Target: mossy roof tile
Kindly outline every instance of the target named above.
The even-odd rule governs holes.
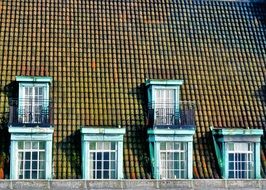
[[[53,76],[51,95],[54,102],[54,122],[55,126],[54,141],[54,169],[56,178],[80,178],[80,165],[73,164],[73,154],[80,156],[77,147],[71,145],[81,125],[121,125],[127,128],[125,139],[125,178],[150,178],[151,175],[146,137],[145,112],[145,90],[142,86],[146,79],[163,79],[184,80],[184,84],[181,88],[181,99],[196,101],[196,134],[194,138],[194,178],[216,178],[220,176],[217,164],[213,159],[215,152],[210,142],[209,126],[226,127],[265,128],[265,89],[266,31],[265,20],[266,16],[265,5],[250,2],[224,1],[171,1],[173,0],[151,2],[147,0],[139,1],[95,1],[77,1],[73,0],[61,2],[50,0],[30,1],[18,0],[0,1],[0,73],[1,89],[5,89],[18,75],[35,76]],[[4,119],[7,108],[7,94],[1,90],[0,113]],[[265,157],[262,156],[262,165],[263,177],[266,168]],[[262,144],[263,155],[265,155],[265,144]]]

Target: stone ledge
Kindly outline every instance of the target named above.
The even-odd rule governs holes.
[[[206,179],[184,180],[93,180],[71,179],[58,180],[0,180],[0,189],[13,190],[33,190],[31,189],[40,190],[74,190],[72,189],[81,190],[86,190],[109,189],[122,189],[135,190],[140,189],[151,190],[166,189],[198,190],[202,189],[215,190],[227,190],[231,189],[238,190],[242,189],[261,190],[266,188],[266,179],[256,180],[233,180],[211,179]]]

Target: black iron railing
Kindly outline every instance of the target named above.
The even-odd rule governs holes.
[[[154,104],[149,104],[148,109],[148,117],[149,125],[154,128],[194,128],[195,122],[195,102],[187,101],[183,101],[176,104],[170,104],[164,103],[160,104],[152,103]]]
[[[9,119],[9,125],[18,126],[22,125],[25,126],[50,126],[52,123],[52,105],[51,101],[47,100],[43,100],[25,99],[13,99],[9,101],[10,108]]]

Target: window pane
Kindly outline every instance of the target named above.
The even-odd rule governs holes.
[[[90,150],[95,150],[96,148],[96,142],[90,142]]]
[[[26,160],[30,160],[31,158],[31,153],[29,152],[25,152],[25,158]]]
[[[162,179],[184,178],[188,177],[187,176],[187,154],[186,143],[174,142],[165,142],[166,146],[163,146],[164,143],[161,143],[160,156],[160,174]]]
[[[24,147],[24,142],[23,141],[19,141],[18,144],[18,149],[23,149]]]
[[[111,179],[113,175],[111,172],[115,172],[114,176],[116,173],[116,167],[117,163],[116,154],[117,154],[116,149],[116,142],[95,142],[95,150],[91,149],[91,145],[90,143],[89,156],[89,167],[90,165],[89,172],[89,176],[100,179]]]
[[[254,161],[253,156],[254,158],[253,149],[253,143],[230,143],[230,145],[228,147],[229,151],[228,149],[229,169],[229,178],[252,178],[254,175],[254,166],[253,168],[254,162],[253,164]],[[233,144],[234,146],[231,145]]]
[[[37,173],[39,172],[35,171],[32,171],[32,179],[37,179]]]
[[[41,141],[42,142],[36,141],[21,141],[17,144],[23,145],[21,144],[25,144],[25,148],[27,147],[27,149],[22,149],[18,149],[18,163],[17,161],[18,167],[18,175],[20,179],[37,179],[41,176],[39,176],[40,169],[44,170],[41,172],[45,172],[45,150],[43,149],[38,149],[40,148],[39,144],[45,144],[45,142]],[[39,159],[42,158],[42,160]]]
[[[31,149],[31,142],[29,141],[25,141],[25,149]]]
[[[25,179],[30,179],[30,171],[26,171],[25,174]]]
[[[38,154],[38,152],[32,152],[32,160],[37,160]]]
[[[41,141],[43,142],[39,142],[39,149],[41,150],[45,150],[45,142]]]

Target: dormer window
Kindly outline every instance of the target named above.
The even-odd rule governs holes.
[[[179,128],[187,128],[194,127],[194,106],[193,102],[181,102],[179,98],[180,90],[180,86],[183,84],[183,80],[146,80],[146,85],[148,88],[148,117],[149,125],[153,128],[170,128],[174,129]]]
[[[215,150],[219,165],[222,173],[221,174],[223,178],[228,179],[226,178],[241,179],[252,179],[256,178],[256,179],[260,178],[260,140],[262,133],[263,135],[263,130],[259,129],[225,129],[221,128],[217,129],[211,128],[212,132]]]
[[[82,157],[82,173],[83,179],[123,179],[124,175],[123,174],[123,141],[125,132],[125,128],[99,128],[85,127],[81,129]]]
[[[194,133],[195,135],[194,112],[194,102],[180,102],[179,97],[180,86],[184,82],[180,80],[147,80],[146,85],[148,88],[148,118],[150,129],[148,129],[148,137],[153,179],[191,179],[193,176],[192,172],[193,138]]]
[[[19,85],[19,89],[18,98],[10,100],[10,115],[9,124],[13,126],[26,126],[30,127],[35,126],[50,127],[51,121],[51,104],[49,98],[49,85],[51,82],[51,77],[29,77],[19,76],[15,78]]]
[[[11,135],[10,160],[10,179],[52,179],[52,151],[53,127],[51,124],[51,113],[49,97],[49,86],[52,80],[50,77],[36,77],[18,76],[15,80],[19,83],[18,94],[19,95],[17,99],[10,100],[10,107],[9,130]]]

